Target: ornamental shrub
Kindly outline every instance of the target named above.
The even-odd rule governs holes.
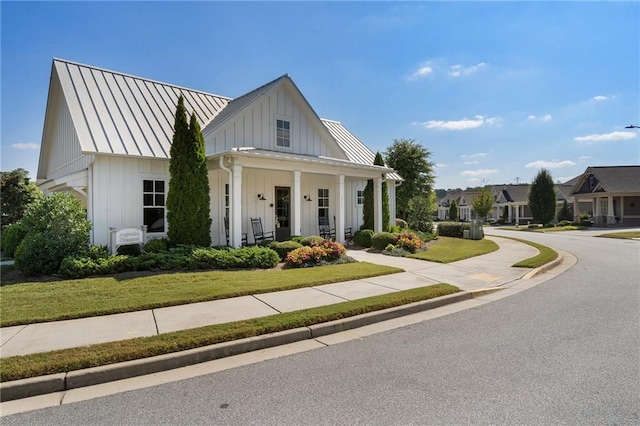
[[[328,240],[323,240],[323,242],[318,244],[314,244],[310,246],[304,246],[290,252],[286,257],[285,262],[288,267],[305,267],[321,265],[322,264],[335,262],[342,258],[345,254],[346,250],[342,244]]]
[[[443,222],[438,225],[437,231],[439,236],[444,236],[458,238],[463,238],[464,233],[462,232],[465,230],[470,230],[470,223],[452,222]]]
[[[397,225],[400,229],[404,229],[408,228],[407,220],[406,222],[405,220],[398,218],[396,218],[396,227]]]
[[[558,211],[557,216],[558,221],[562,222],[565,221],[573,221],[573,213],[571,209],[568,204],[567,200],[565,199],[562,206],[560,210]]]
[[[367,229],[361,229],[363,230],[356,231],[353,239],[355,244],[359,246],[364,248],[368,248],[372,246],[372,238],[374,234],[373,230]]]
[[[303,246],[301,243],[293,241],[285,241],[281,242],[273,241],[269,244],[269,248],[277,252],[281,260],[284,260],[289,252]]]
[[[303,239],[301,243],[304,246],[310,246],[314,244],[318,244],[325,240],[323,239],[325,238],[318,236],[308,236]]]
[[[403,249],[410,253],[414,253],[422,248],[424,244],[423,240],[418,237],[417,235],[409,233],[405,233],[396,235],[396,241],[395,243],[396,247]]]
[[[27,231],[24,227],[20,221],[6,226],[2,232],[2,241],[1,243],[2,251],[5,255],[9,257],[13,257],[16,250],[26,235]]]
[[[163,238],[159,238],[155,239],[152,239],[145,244],[143,248],[143,253],[153,253],[164,252],[168,251],[168,241]]]
[[[388,232],[380,232],[376,233],[372,236],[371,243],[372,247],[378,250],[383,250],[390,244],[394,244],[396,240],[395,235]]]
[[[15,251],[15,266],[22,271],[29,275],[50,274],[57,273],[64,258],[75,255],[79,255],[87,252],[89,245],[89,232],[92,224],[87,220],[85,210],[79,199],[68,193],[53,193],[52,195],[29,205],[25,214],[21,220],[23,227],[27,230],[27,234]]]

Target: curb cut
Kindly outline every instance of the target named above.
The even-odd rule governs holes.
[[[240,354],[310,339],[360,327],[474,298],[474,292],[460,291],[458,293],[381,310],[329,322],[231,341],[178,352],[102,366],[0,383],[0,401],[4,402],[57,392],[150,374]]]

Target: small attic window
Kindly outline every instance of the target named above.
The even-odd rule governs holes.
[[[276,146],[281,147],[290,148],[291,143],[290,136],[291,125],[289,121],[281,119],[276,119]]]

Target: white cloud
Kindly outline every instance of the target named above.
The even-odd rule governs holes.
[[[577,165],[572,161],[568,160],[560,161],[554,161],[556,160],[550,161],[539,160],[537,161],[531,162],[525,165],[525,168],[548,168],[548,169],[565,167]]]
[[[474,158],[483,157],[487,155],[486,153],[482,152],[478,153],[470,154],[465,154],[461,155],[461,158]]]
[[[482,182],[480,178],[471,178],[467,180],[467,182],[472,183]]]
[[[37,150],[39,149],[39,145],[34,143],[16,143],[11,145],[11,148],[21,150]]]
[[[493,169],[481,169],[477,170],[467,170],[460,173],[461,176],[479,177],[483,177],[488,175],[497,173],[497,170]]]
[[[591,101],[600,102],[608,100],[614,99],[617,97],[614,95],[598,95],[591,98]]]
[[[587,160],[593,158],[592,156],[580,156],[579,158],[578,156],[578,160],[582,161]]]
[[[459,64],[451,66],[450,69],[449,75],[455,78],[465,75],[472,74],[485,67],[486,67],[486,63],[482,62],[475,65],[466,68]]]
[[[435,168],[439,168],[438,169],[447,167],[447,164],[441,163],[436,163],[435,166]]]
[[[551,115],[550,114],[546,114],[546,115],[540,117],[536,117],[536,116],[532,114],[527,117],[527,121],[543,121],[545,122],[550,121],[553,119]]]
[[[427,129],[446,130],[463,130],[481,127],[485,125],[493,125],[497,123],[499,119],[496,117],[490,117],[486,118],[481,115],[477,115],[471,119],[465,118],[458,120],[445,121],[441,120],[431,120],[421,123],[422,126]]]
[[[462,163],[465,165],[472,165],[479,164],[479,162],[475,160],[471,161],[466,161]]]
[[[431,62],[427,62],[420,65],[418,69],[414,72],[408,78],[409,81],[412,81],[426,77],[433,73],[433,69],[431,65]]]
[[[621,140],[628,140],[637,138],[637,133],[633,132],[621,131],[615,131],[610,133],[604,134],[593,134],[585,136],[575,137],[574,139],[576,142],[588,144],[592,143],[601,142],[607,142]]]

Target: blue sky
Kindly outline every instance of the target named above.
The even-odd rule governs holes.
[[[235,2],[1,2],[1,170],[23,167],[35,178],[52,60],[57,57],[234,98],[287,72],[320,116],[340,121],[373,150],[383,151],[397,138],[415,139],[430,151],[436,167],[436,188],[449,188],[531,181],[540,168],[545,166],[556,180],[566,180],[582,173],[587,166],[640,164],[640,130],[625,129],[625,125],[640,125],[640,3],[636,2]]]

